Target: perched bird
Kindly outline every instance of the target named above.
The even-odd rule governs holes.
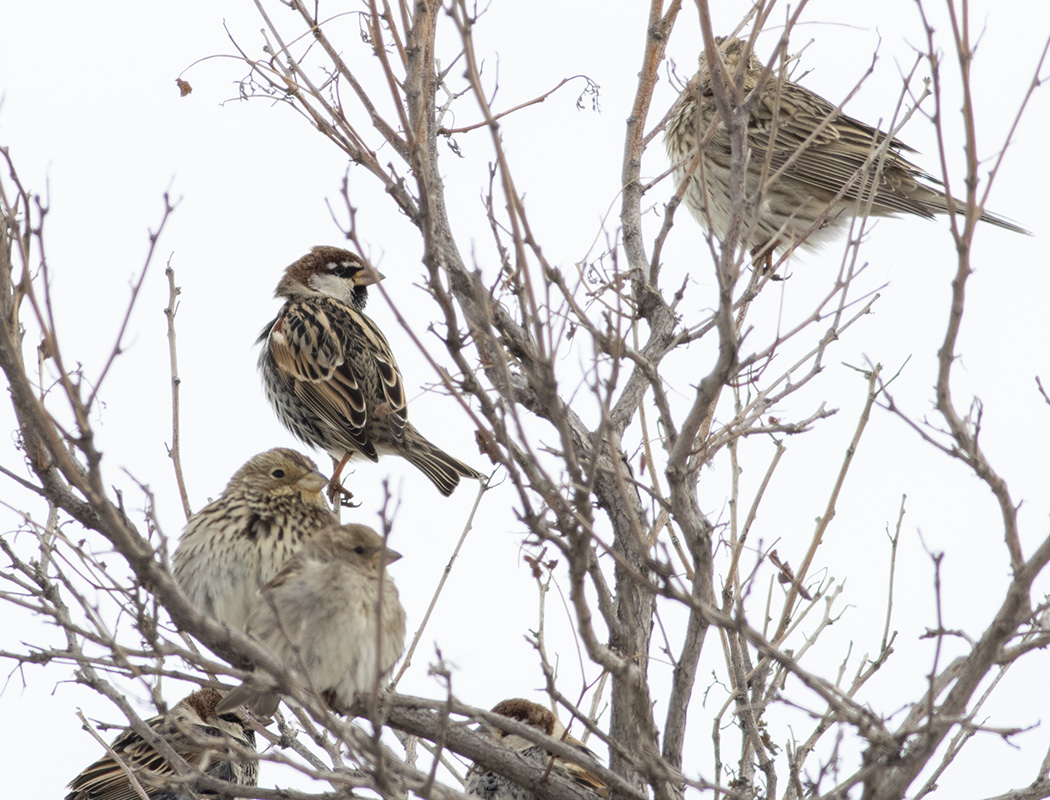
[[[538,745],[518,735],[487,729],[506,746],[516,751],[526,760],[538,766],[549,768],[554,772],[590,790],[600,797],[608,797],[609,793],[605,783],[582,767],[551,754],[542,745]],[[596,761],[596,756],[581,742],[568,734],[553,712],[538,704],[519,697],[502,701],[495,706],[492,711],[514,720],[525,723],[554,738],[562,741],[580,751],[581,755]],[[465,793],[489,800],[536,800],[536,796],[525,788],[501,775],[474,764],[469,771]]]
[[[218,621],[243,631],[252,602],[260,587],[271,580],[310,534],[339,523],[320,492],[328,482],[312,460],[290,449],[275,448],[254,456],[234,474],[220,497],[207,505],[191,518],[173,555],[174,577],[191,601],[203,612]]]
[[[69,784],[71,790],[65,800],[131,800],[140,796],[121,764],[127,767],[151,800],[189,800],[196,797],[193,776],[197,774],[245,786],[257,786],[258,761],[238,752],[234,747],[255,751],[255,733],[243,712],[220,713],[215,710],[223,694],[212,688],[202,688],[185,697],[165,714],[146,719],[146,724],[169,744],[190,766],[191,772],[181,773],[130,727],[113,740],[111,747],[115,755],[107,755],[89,766]]]
[[[384,567],[402,556],[384,545],[383,538],[367,526],[352,524],[325,529],[311,537],[270,583],[258,594],[247,623],[247,632],[269,647],[282,665],[321,695],[333,710],[342,711],[351,705],[356,692],[369,690],[377,679],[386,678],[403,651],[406,628],[406,615],[389,575],[380,576]],[[281,698],[275,686],[262,677],[254,675],[225,697],[219,710],[227,710],[244,704],[261,716],[272,716]]]
[[[901,153],[916,151],[884,132],[837,111],[835,105],[773,71],[763,82],[764,67],[741,39],[719,37],[718,42],[728,77],[725,84],[730,95],[739,71],[743,70],[743,98],[762,84],[750,109],[746,133],[748,152],[745,193],[754,211],[743,218],[742,236],[756,258],[769,258],[774,248],[818,245],[846,226],[853,215],[863,212],[875,216],[911,214],[926,218],[948,211],[948,200],[940,182],[906,159]],[[677,185],[689,181],[683,200],[703,227],[724,240],[733,214],[730,195],[731,141],[716,109],[711,72],[705,51],[700,58],[700,68],[671,109],[664,137]],[[1015,232],[1029,233],[1010,221],[983,211],[979,219]],[[966,210],[963,201],[952,200],[957,213]]]
[[[338,462],[331,484],[335,488],[345,462],[357,454],[377,462],[379,455],[393,453],[402,456],[425,474],[444,496],[450,495],[462,477],[481,479],[481,474],[434,446],[407,419],[407,403],[403,379],[386,338],[372,320],[362,313],[367,300],[367,287],[384,277],[366,266],[357,255],[337,247],[319,246],[289,266],[274,293],[286,302],[274,320],[265,327],[258,341],[263,344],[258,363],[267,397],[281,422],[300,440],[326,451]]]

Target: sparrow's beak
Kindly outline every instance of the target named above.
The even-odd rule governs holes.
[[[318,492],[328,484],[329,479],[318,471],[312,471],[301,478],[297,484],[302,492],[314,493]]]
[[[370,559],[371,564],[377,568],[388,565],[401,558],[401,554],[389,548],[385,547],[375,552]]]
[[[355,276],[354,281],[357,286],[366,287],[379,282],[385,278],[385,275],[369,265],[367,265],[364,269]]]

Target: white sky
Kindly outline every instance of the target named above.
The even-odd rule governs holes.
[[[165,531],[174,538],[184,524],[164,443],[171,441],[163,264],[170,256],[182,293],[178,319],[185,472],[195,509],[219,492],[234,469],[256,452],[278,445],[301,447],[280,427],[261,394],[253,340],[278,307],[271,294],[282,269],[316,243],[340,243],[325,200],[337,208],[346,159],[288,108],[233,100],[246,68],[230,58],[199,59],[234,52],[222,23],[250,54],[261,53],[260,21],[251,2],[9,3],[0,12],[0,144],[9,148],[25,185],[49,193],[48,246],[60,340],[67,357],[95,376],[107,355],[168,190],[180,203],[165,229],[122,355],[102,391],[105,406],[95,421],[109,478],[142,505],[123,469],[151,487]],[[946,552],[943,573],[946,625],[978,636],[998,605],[1009,572],[992,497],[959,465],[947,464],[887,413],[875,413],[820,561],[845,582],[845,615],[822,646],[825,674],[832,676],[852,640],[855,658],[878,647],[885,601],[885,536],[905,492],[909,497],[894,619],[900,656],[861,698],[886,715],[919,692],[933,647],[918,637],[933,621],[931,565],[920,544]],[[500,70],[499,108],[517,105],[571,75],[586,74],[601,86],[601,113],[574,107],[581,82],[503,122],[506,147],[547,259],[564,268],[594,256],[604,214],[617,210],[622,140],[644,40],[643,3],[496,2],[476,34],[488,71]],[[1050,286],[1046,254],[1048,97],[1037,92],[998,177],[988,207],[1034,230],[1031,239],[983,225],[977,234],[955,393],[962,410],[974,390],[985,403],[983,446],[1020,503],[1026,553],[1046,534],[1050,410],[1036,395],[1034,375],[1049,383],[1045,302]],[[842,410],[809,438],[789,442],[781,481],[763,506],[755,534],[795,564],[806,547],[864,400],[864,381],[843,365],[880,361],[889,375],[912,358],[894,386],[896,399],[917,418],[932,412],[936,354],[943,334],[955,253],[945,220],[882,220],[861,255],[872,264],[857,287],[868,291],[888,282],[874,312],[832,351],[824,378],[793,399],[786,415],[802,415],[823,401]],[[537,625],[536,590],[521,556],[522,527],[508,511],[515,498],[505,489],[491,492],[401,690],[437,697],[443,690],[425,674],[435,641],[454,668],[453,685],[462,700],[484,707],[516,694],[541,699],[536,656],[524,636]],[[880,58],[847,112],[873,123],[891,114],[923,33],[913,2],[858,3],[813,0],[792,39],[792,50],[813,39],[803,58],[806,86],[837,102],[863,76],[878,45]],[[66,782],[101,753],[74,716],[79,706],[91,717],[115,720],[117,712],[71,680],[67,665],[11,673],[0,695],[0,747],[7,794],[27,800],[61,796]],[[361,464],[349,485],[363,504],[354,519],[375,524],[383,476],[403,495],[392,545],[407,555],[393,570],[415,629],[474,499],[469,483],[446,501],[406,462]],[[999,151],[1050,27],[1050,9],[1024,0],[970,3],[979,48],[972,78],[983,157]],[[361,237],[421,336],[436,313],[421,289],[420,238],[363,171],[353,171],[350,184]],[[446,396],[412,393],[435,377],[375,292],[369,310],[390,337],[409,387],[415,425],[450,453],[483,468],[465,417]],[[1050,739],[1045,726],[1006,742],[990,736],[942,781],[942,797],[983,797],[1030,782]],[[480,198],[491,143],[481,131],[456,137],[466,159],[440,148],[461,248],[491,277],[496,273]],[[1027,727],[1050,719],[1045,654],[1037,654],[1006,679],[1017,687],[987,705],[988,725]],[[713,280],[700,232],[682,212],[665,255],[667,274],[692,277],[683,312],[711,307]],[[785,286],[767,289],[767,315],[801,313],[837,271],[841,247],[797,257]],[[582,680],[560,598],[550,597],[548,624],[566,695],[578,692]],[[693,73],[699,45],[695,9],[688,5],[668,49],[682,77]],[[689,760],[709,778],[710,715],[723,701],[713,694],[706,707],[695,697]],[[938,172],[934,127],[920,115],[903,133],[921,165]],[[0,635],[0,649],[52,636],[40,622],[15,615]],[[724,522],[725,459],[700,490],[703,509]],[[950,175],[962,189],[961,133],[956,101],[947,104]],[[756,442],[742,480],[752,488],[764,470],[771,445]],[[678,94],[662,72],[650,128]],[[667,168],[659,140],[648,151],[644,173],[652,177]],[[721,667],[721,655],[710,637],[701,676]],[[476,121],[476,105],[465,97],[455,123]],[[658,210],[671,192],[666,181],[646,200]],[[7,467],[22,463],[6,437],[0,456]],[[181,73],[195,91],[181,99],[174,82]],[[18,525],[15,516],[0,511],[0,533]],[[14,430],[10,409],[0,407],[0,428]],[[344,50],[365,57],[360,39],[347,39]],[[760,38],[759,55],[768,55],[775,33]],[[695,353],[696,376],[707,366],[706,355]],[[726,31],[736,20],[724,14],[716,22]]]

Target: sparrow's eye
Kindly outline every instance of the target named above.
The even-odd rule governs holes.
[[[243,720],[235,713],[225,713],[220,715],[220,719],[233,724],[243,725]]]
[[[283,469],[278,468],[271,471],[271,476],[276,479],[282,479],[287,475]]]
[[[366,550],[364,546],[358,545],[353,550],[356,554],[363,555],[365,554]]]
[[[345,262],[333,263],[328,265],[329,271],[334,275],[341,278],[346,278],[351,276],[360,271],[360,267],[357,263]]]

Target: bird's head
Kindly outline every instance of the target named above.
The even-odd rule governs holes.
[[[275,448],[254,456],[232,476],[226,491],[246,490],[272,496],[288,496],[299,495],[304,502],[328,508],[320,491],[327,485],[328,479],[318,471],[317,465],[309,458],[294,450],[286,448]]]
[[[275,290],[275,296],[287,298],[307,294],[320,294],[330,296],[359,310],[363,309],[367,301],[367,287],[376,283],[384,278],[383,274],[364,262],[360,256],[347,250],[331,246],[315,246],[310,252],[286,268],[285,274]]]

